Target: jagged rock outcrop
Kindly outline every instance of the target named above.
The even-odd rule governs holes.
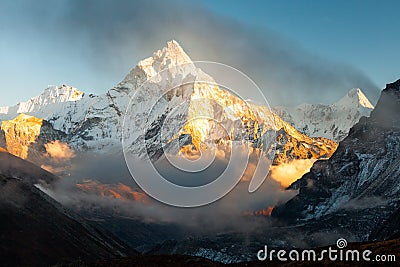
[[[12,154],[23,159],[26,159],[33,162],[43,163],[44,158],[43,158],[47,151],[46,150],[45,145],[57,140],[64,142],[68,141],[66,134],[53,128],[51,124],[45,120],[21,113],[16,118],[9,120],[5,120],[1,122],[0,137],[0,147],[2,147]]]
[[[28,149],[30,145],[36,141],[40,133],[42,125],[42,119],[30,116],[23,114],[19,114],[15,119],[11,120],[3,121],[1,124],[1,131],[3,132],[5,139],[6,149],[12,154],[21,158],[26,159],[28,156]]]

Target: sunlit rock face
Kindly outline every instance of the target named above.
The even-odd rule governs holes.
[[[252,103],[247,103],[226,91],[222,90],[217,87],[208,87],[204,88],[195,88],[192,96],[187,117],[189,122],[184,127],[184,133],[189,133],[196,147],[200,142],[208,139],[214,136],[214,141],[223,142],[223,140],[233,140],[245,136],[245,140],[251,140],[254,148],[262,146],[260,138],[269,130],[276,132],[276,147],[277,153],[275,159],[275,164],[286,163],[296,159],[329,158],[336,149],[337,145],[335,142],[326,138],[311,138],[297,131],[294,127],[282,120],[279,116],[275,114],[266,106],[259,105]],[[218,121],[224,122],[224,129],[226,133],[222,132],[216,134],[218,128],[214,124],[215,121],[193,120],[191,119],[203,116],[208,116]],[[228,113],[221,109],[220,106],[232,112]],[[220,105],[212,105],[215,101]],[[199,94],[204,98],[198,98]]]
[[[2,121],[0,133],[0,147],[2,147],[11,154],[35,163],[39,166],[47,166],[52,161],[59,163],[67,158],[72,158],[73,152],[65,151],[69,149],[67,142],[67,136],[62,132],[54,129],[50,123],[44,120],[30,115],[20,114],[15,119]]]
[[[40,134],[40,132],[42,125],[42,119],[37,118],[23,114],[20,114],[19,116],[12,120],[3,121],[1,125],[1,129],[4,133],[7,151],[14,155],[24,159],[28,158],[28,149],[31,144],[35,142]]]
[[[292,162],[290,161],[301,159],[327,159],[334,153],[337,147],[337,143],[329,139],[321,137],[310,137],[300,132],[294,127],[285,121],[273,112],[275,127],[277,132],[276,137],[277,144],[276,151],[275,163],[278,164]],[[263,113],[267,112],[263,106],[257,107],[264,110]]]

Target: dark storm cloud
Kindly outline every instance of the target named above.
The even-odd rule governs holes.
[[[136,60],[149,56],[156,50],[164,46],[167,40],[176,39],[194,60],[203,60],[218,61],[240,69],[251,77],[261,87],[272,104],[297,104],[301,102],[326,103],[335,101],[341,97],[352,87],[361,87],[374,103],[379,93],[376,85],[360,71],[348,65],[326,60],[303,50],[299,45],[268,29],[243,26],[232,19],[218,16],[205,8],[195,4],[188,4],[182,1],[107,1],[84,0],[82,1],[38,1],[18,2],[7,7],[23,14],[21,20],[25,30],[36,32],[38,38],[42,38],[54,45],[58,52],[71,51],[83,61],[90,61],[96,69],[100,69],[104,72],[116,72],[122,77],[127,70],[135,65]]]

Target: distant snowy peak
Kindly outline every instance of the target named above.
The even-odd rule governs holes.
[[[22,113],[27,113],[34,112],[38,108],[45,105],[75,101],[82,99],[84,93],[80,91],[76,88],[69,86],[64,85],[60,86],[50,86],[45,89],[41,94],[28,100],[28,101],[19,103],[15,106],[9,107],[0,107],[0,114],[17,113],[17,114]]]
[[[64,85],[60,86],[50,86],[45,89],[43,93],[38,96],[34,97],[27,101],[19,103],[19,107],[18,112],[19,113],[31,112],[35,106],[39,106],[56,103],[60,103],[79,100],[83,97],[84,93],[80,91],[76,88],[69,86]]]
[[[357,88],[353,88],[341,99],[336,103],[334,104],[338,106],[351,107],[357,106],[363,107],[367,109],[373,109],[374,107],[370,102],[368,99],[361,90],[362,89]]]
[[[369,116],[374,107],[360,89],[354,88],[349,91],[346,95],[337,102],[332,104],[304,104],[294,107],[285,107],[281,106],[275,107],[272,109],[280,116],[301,132],[309,136],[318,137],[324,137],[338,142],[347,136],[351,127],[357,123],[362,116]]]

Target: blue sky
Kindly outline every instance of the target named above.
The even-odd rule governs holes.
[[[276,31],[297,42],[307,50],[333,60],[347,62],[361,69],[382,89],[386,83],[400,79],[400,69],[398,65],[400,58],[400,51],[399,47],[400,39],[398,32],[400,28],[400,19],[398,11],[400,10],[400,1],[390,0],[381,1],[375,0],[344,0],[331,1],[323,0],[317,1],[307,0],[297,1],[293,0],[271,1],[237,1],[221,0],[217,1],[205,0],[203,2],[213,11],[229,17],[234,17],[243,23],[260,26],[260,25]]]
[[[89,93],[103,93],[121,80],[124,76],[140,59],[150,56],[152,52],[163,47],[168,40],[176,38],[194,60],[210,60],[229,64],[245,72],[259,84],[272,104],[294,105],[303,102],[324,103],[336,101],[352,87],[361,87],[372,100],[376,100],[378,89],[400,77],[400,70],[397,65],[400,59],[398,30],[400,23],[396,13],[400,6],[400,1],[232,1],[225,0],[213,1],[123,1],[90,0],[74,1],[62,0],[58,1],[42,0],[34,1],[12,0],[0,2],[0,55],[1,91],[0,106],[11,105],[37,95],[49,84],[69,84]]]

